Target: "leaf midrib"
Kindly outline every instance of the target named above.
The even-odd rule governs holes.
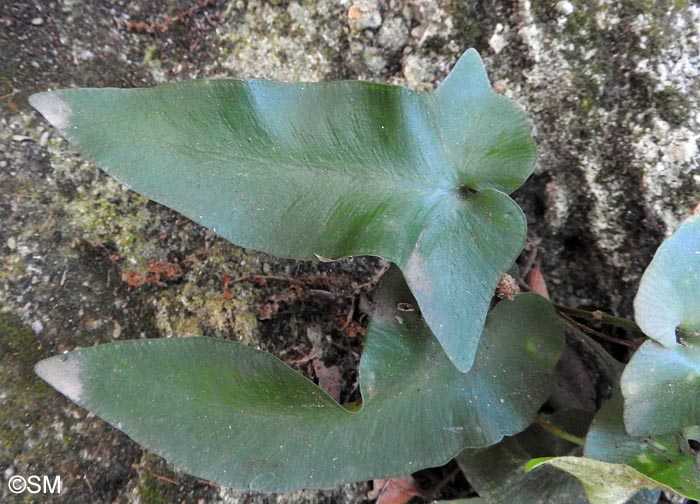
[[[265,166],[267,175],[275,174],[275,168],[294,169],[301,172],[309,173],[308,177],[319,176],[343,177],[347,180],[357,181],[356,173],[351,173],[352,169],[360,168],[357,172],[370,175],[367,179],[367,186],[379,187],[391,191],[397,187],[402,187],[409,192],[428,195],[458,191],[460,171],[448,157],[441,127],[432,119],[439,116],[435,95],[431,93],[421,93],[386,84],[375,84],[394,89],[401,94],[420,101],[422,122],[417,125],[414,121],[409,128],[411,144],[419,146],[417,152],[422,162],[405,166],[417,169],[406,172],[402,166],[392,165],[391,158],[384,158],[385,163],[378,164],[384,169],[372,177],[371,165],[354,163],[333,165],[330,161],[324,165],[310,163],[305,164],[292,157],[285,157],[283,162],[277,163],[268,159],[242,152],[220,151],[217,147],[246,142],[247,138],[232,136],[229,142],[214,142],[207,151],[189,142],[180,145],[165,141],[158,132],[148,135],[148,140],[156,145],[165,143],[172,149],[187,155],[198,153],[201,157],[192,160],[194,165],[202,163],[202,159],[212,159],[212,154],[216,152],[218,156],[213,161],[226,165],[232,160],[239,160],[242,164],[250,162]],[[170,116],[168,103],[163,101],[164,94],[158,92],[160,88],[153,88],[133,90],[137,92],[152,92],[159,100],[160,110],[164,112],[174,130],[180,122]],[[257,79],[248,80],[224,80],[211,82],[239,85],[247,89],[249,84]],[[126,126],[134,135],[143,136],[143,132],[135,130],[131,125],[138,121],[125,121]],[[310,85],[327,87],[348,82],[342,81],[338,83],[300,83],[305,86]],[[220,116],[220,128],[236,134],[241,133],[231,129]],[[438,169],[431,168],[429,158],[436,153],[441,157],[432,161]],[[432,151],[427,152],[420,145],[434,145],[438,147]],[[107,128],[114,126],[105,121],[103,125]],[[337,169],[345,165],[342,172]],[[296,84],[283,84],[290,87]],[[142,115],[149,111],[141,110]]]

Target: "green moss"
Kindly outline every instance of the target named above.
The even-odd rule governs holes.
[[[654,94],[653,98],[654,104],[661,118],[673,126],[679,126],[687,121],[689,117],[691,108],[688,97],[684,94],[671,89],[665,89]]]
[[[13,316],[8,313],[0,313],[0,353],[5,364],[8,364],[13,361],[20,364],[24,367],[30,365],[40,359],[40,349],[34,333],[30,328],[17,321]]]
[[[73,223],[80,231],[85,239],[89,241],[114,243],[119,254],[130,256],[138,254],[143,236],[143,230],[147,225],[148,213],[143,204],[147,201],[134,193],[124,193],[119,184],[112,181],[108,181],[89,194],[85,191],[66,205],[67,212],[72,216]]]
[[[0,409],[0,467],[5,462],[3,459],[21,451],[25,441],[24,426],[23,419],[29,411],[41,408],[41,404],[52,393],[49,387],[34,375],[33,366],[41,357],[41,350],[33,331],[8,313],[0,313],[0,381],[7,396]]]
[[[657,53],[659,45],[657,41],[665,36],[665,24],[669,18],[669,12],[677,12],[687,8],[687,2],[683,0],[623,0],[612,5],[599,5],[588,0],[571,0],[575,10],[567,17],[564,33],[577,47],[579,56],[590,49],[598,49],[595,59],[614,67],[614,62],[601,54],[601,50],[608,48],[607,53],[612,53],[624,47],[625,54],[650,57]],[[535,2],[533,8],[539,17],[547,17],[557,12],[555,0],[545,2]],[[641,34],[623,30],[641,16],[645,16],[649,21],[649,25]],[[597,23],[597,16],[602,13],[607,18],[615,18],[619,21],[610,27],[600,28]],[[639,43],[639,36],[646,36],[647,40],[644,45]]]
[[[147,46],[144,52],[143,60],[143,64],[148,67],[160,67],[160,60],[158,56],[158,47],[154,44]]]
[[[485,22],[491,19],[482,6],[481,2],[475,2],[471,0],[448,0],[446,9],[452,20],[455,33],[461,46],[466,47],[473,47],[482,52],[487,49],[487,38],[493,31],[495,23]]]
[[[573,84],[579,95],[578,106],[580,111],[587,117],[593,119],[595,112],[601,105],[601,91],[596,83],[591,76],[585,73],[575,73],[573,80]]]
[[[583,96],[580,101],[580,110],[586,114],[588,114],[593,110],[595,105],[595,101],[589,96]]]
[[[591,119],[598,108],[616,110],[621,102],[630,103],[630,113],[656,108],[663,119],[675,126],[687,120],[690,108],[686,96],[671,91],[663,91],[654,95],[651,90],[658,84],[653,77],[637,72],[635,68],[636,62],[647,59],[652,61],[659,57],[660,50],[669,31],[670,13],[677,12],[687,7],[687,2],[675,0],[624,0],[611,4],[581,0],[570,0],[575,9],[568,15],[559,40],[560,45],[573,48],[564,52],[570,65],[579,110]],[[536,18],[548,21],[561,16],[556,7],[556,1],[533,2],[533,9]],[[640,28],[633,30],[628,28],[637,23]],[[624,87],[619,86],[621,82],[629,84]]]
[[[24,440],[24,435],[22,429],[11,421],[9,408],[3,407],[0,411],[0,425],[3,425],[0,429],[0,444],[3,448],[3,452],[7,453],[7,461],[3,460],[5,455],[0,451],[0,465],[8,465],[12,457],[11,454],[19,452],[23,446]],[[6,378],[0,372],[0,378]]]
[[[139,495],[143,504],[165,504],[166,500],[165,496],[159,485],[158,480],[145,473],[140,480],[139,489]]]

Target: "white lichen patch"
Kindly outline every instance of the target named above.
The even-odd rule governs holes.
[[[543,37],[540,28],[533,15],[531,2],[527,0],[520,1],[520,15],[522,16],[523,22],[520,28],[517,32],[522,41],[528,48],[529,56],[536,62],[540,62],[543,50]]]
[[[80,402],[83,392],[83,384],[81,376],[81,368],[79,358],[72,354],[64,354],[46,359],[38,363],[35,367],[35,371],[38,376],[48,383],[74,402]]]
[[[700,195],[700,180],[691,175],[700,173],[698,157],[700,138],[700,124],[695,117],[689,120],[696,125],[692,128],[685,126],[674,128],[664,121],[656,120],[651,127],[640,132],[638,139],[634,146],[638,158],[644,161],[645,168],[642,180],[644,190],[641,194],[646,204],[656,217],[664,223],[668,234],[679,225],[681,217],[669,211],[668,206],[665,202],[668,195],[685,188],[689,182],[694,185],[696,190]]]
[[[233,76],[237,78],[262,78],[280,81],[315,81],[324,80],[324,74],[329,64],[327,55],[332,53],[337,43],[337,32],[339,26],[317,24],[310,21],[316,11],[338,11],[338,18],[346,10],[346,6],[326,4],[310,7],[292,3],[285,9],[281,9],[269,3],[253,1],[247,4],[243,22],[236,18],[230,25],[222,26],[216,32],[220,34],[221,46],[233,48],[219,64],[226,72],[228,77]]]
[[[530,96],[522,103],[544,133],[539,146],[539,172],[551,173],[552,180],[547,187],[547,223],[567,234],[566,226],[583,218],[594,238],[596,248],[606,256],[606,263],[619,271],[624,281],[636,281],[640,271],[629,268],[635,252],[630,250],[626,228],[661,225],[668,234],[683,217],[688,198],[700,193],[700,166],[697,159],[700,148],[700,120],[694,116],[700,96],[700,8],[663,3],[643,7],[634,3],[597,0],[587,3],[557,2],[560,15],[555,26],[542,17],[534,1],[520,0],[518,4],[518,23],[510,26],[526,46],[532,64],[524,70],[526,80],[522,90]],[[638,97],[618,86],[631,77],[638,79],[641,74],[645,78],[631,85],[635,90],[647,85],[647,101],[623,103],[619,99]],[[607,34],[624,30],[630,32],[619,47],[601,45]],[[594,132],[583,143],[570,136],[572,126]],[[570,213],[578,204],[586,209],[585,217]],[[640,203],[644,212],[630,212]]]
[[[497,55],[506,47],[508,43],[507,34],[507,30],[504,29],[504,25],[500,23],[497,23],[492,35],[491,36],[488,41],[489,45],[493,50]]]
[[[671,88],[683,93],[699,93],[700,65],[700,6],[692,5],[679,12],[669,12],[669,26],[673,27],[675,33],[666,35],[673,43],[663,44],[658,59],[651,61],[642,62],[640,69],[655,79],[657,91]],[[650,16],[640,16],[639,25],[644,26],[654,22]]]

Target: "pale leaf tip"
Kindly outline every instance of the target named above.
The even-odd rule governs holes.
[[[72,114],[72,110],[70,105],[60,97],[58,92],[44,92],[34,94],[29,97],[29,104],[44,116],[46,120],[52,124],[56,128],[61,131],[65,130],[69,123]]]
[[[479,53],[475,49],[470,48],[459,58],[452,70],[440,85],[436,92],[439,95],[452,95],[463,98],[470,97],[475,97],[491,91],[491,87],[485,67]]]
[[[35,365],[35,371],[38,376],[74,402],[80,401],[83,391],[83,383],[80,374],[80,364],[78,358],[72,354],[62,354],[42,360]]]

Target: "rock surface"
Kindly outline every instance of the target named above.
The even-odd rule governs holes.
[[[639,277],[659,244],[700,199],[698,156],[700,129],[700,6],[683,0],[530,0],[222,1],[111,0],[102,2],[73,1],[4,2],[0,7],[0,255],[0,481],[0,501],[29,503],[32,497],[9,495],[5,481],[14,474],[62,475],[62,502],[228,502],[359,502],[369,489],[364,482],[330,491],[274,496],[220,489],[180,473],[43,385],[32,373],[33,363],[47,355],[114,339],[194,333],[233,338],[283,355],[288,340],[307,345],[309,328],[342,345],[339,327],[321,313],[326,306],[266,320],[259,309],[269,291],[247,283],[228,284],[224,279],[256,274],[313,275],[322,272],[367,280],[377,263],[358,260],[332,265],[298,265],[234,247],[167,210],[136,196],[86,163],[26,104],[31,93],[61,86],[140,86],[200,77],[261,77],[285,81],[359,79],[405,85],[417,90],[433,90],[466,47],[474,47],[481,52],[496,90],[517,101],[528,113],[539,148],[539,163],[533,178],[514,195],[526,212],[553,300],[572,306],[602,307],[629,318]],[[154,263],[181,269],[152,282],[138,282]],[[345,379],[355,380],[350,363]]]

